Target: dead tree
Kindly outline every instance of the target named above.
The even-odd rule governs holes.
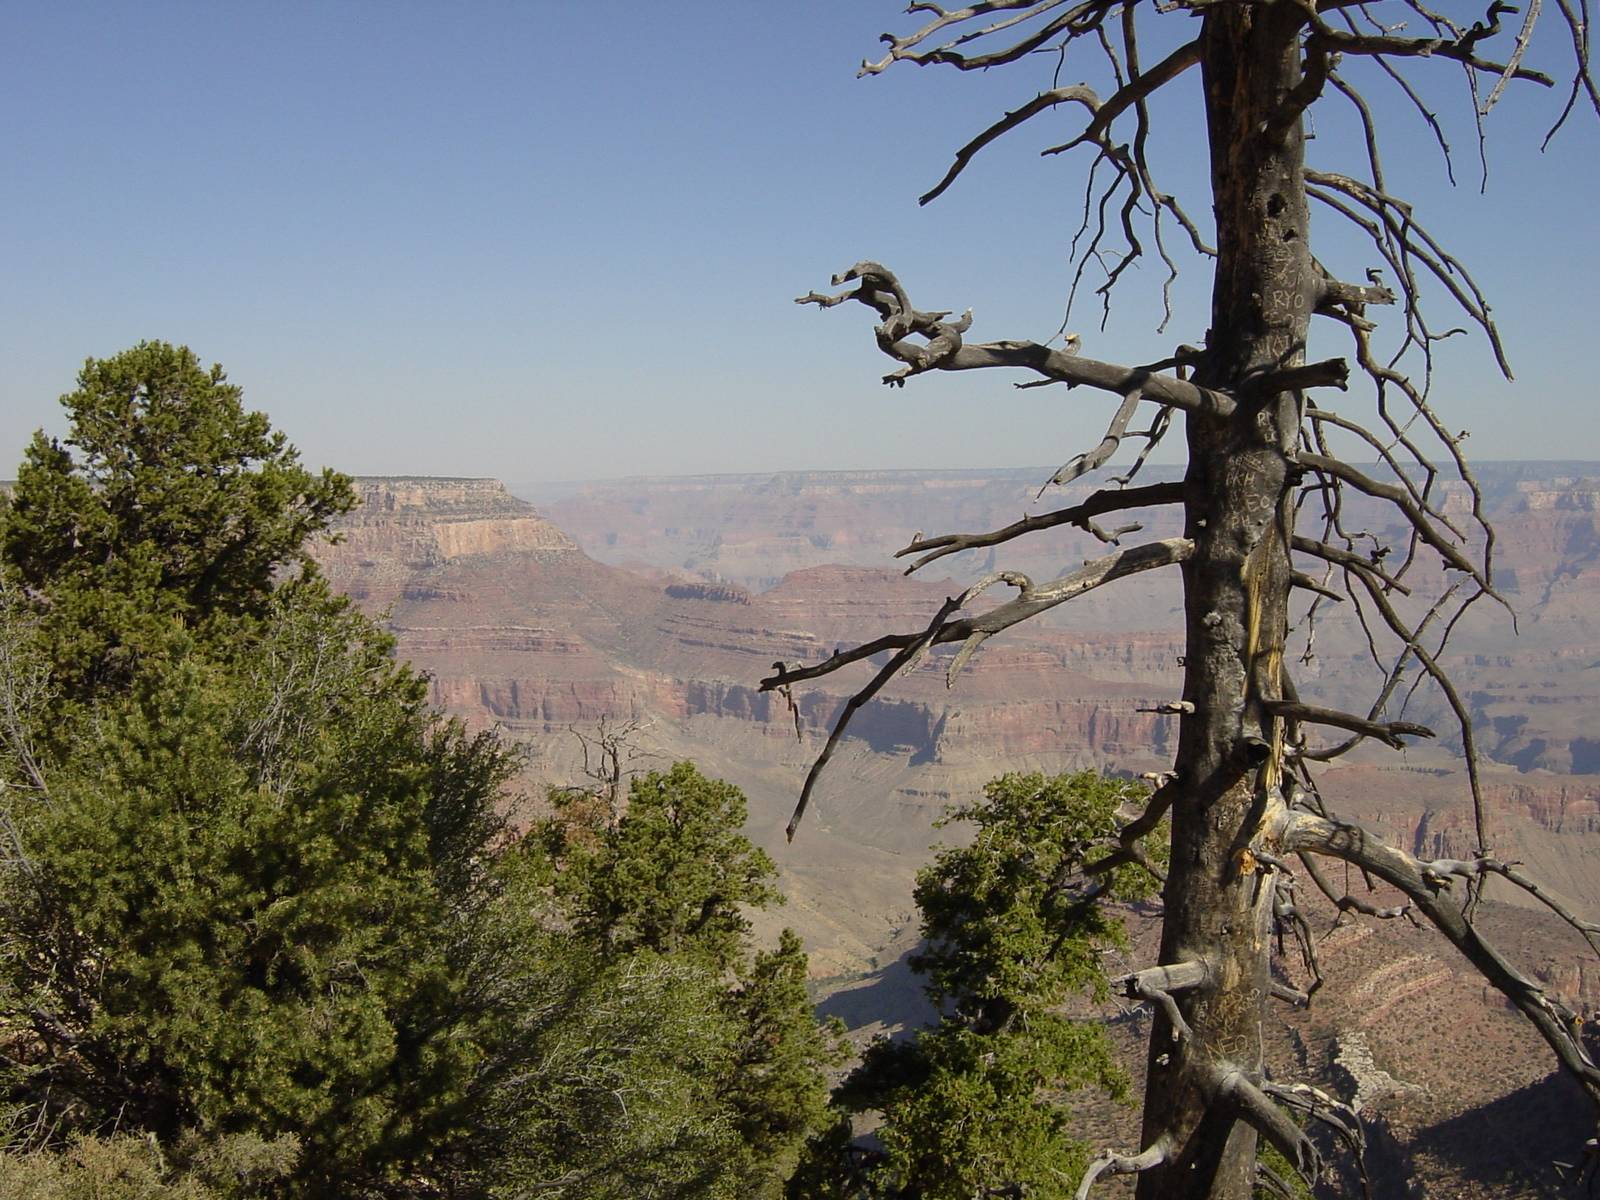
[[[1506,361],[1484,297],[1465,269],[1386,185],[1370,88],[1382,84],[1431,126],[1449,163],[1442,127],[1407,72],[1458,70],[1479,126],[1510,84],[1555,82],[1523,63],[1542,11],[1538,0],[1519,10],[1495,0],[1475,19],[1434,11],[1420,1],[1192,0],[984,0],[951,10],[918,0],[907,9],[928,19],[861,71],[873,75],[899,62],[977,70],[1039,56],[1052,65],[1086,54],[1101,62],[1107,86],[1052,86],[973,137],[922,203],[938,197],[996,137],[1066,112],[1070,134],[1044,154],[1081,150],[1091,160],[1075,292],[1094,262],[1106,270],[1096,289],[1105,299],[1150,248],[1174,275],[1173,237],[1213,263],[1213,306],[1203,336],[1140,367],[1094,361],[1071,336],[1061,344],[972,340],[973,315],[917,309],[893,270],[863,261],[833,278],[838,292],[799,298],[824,309],[853,299],[877,313],[876,344],[900,365],[882,380],[896,388],[925,372],[1011,368],[1029,376],[1016,386],[1064,385],[1108,394],[1116,403],[1103,440],[1055,473],[1060,484],[1102,467],[1129,438],[1145,443],[1131,470],[1081,503],[991,532],[914,539],[910,571],[962,549],[1000,545],[1039,528],[1072,523],[1117,545],[1103,557],[1048,583],[1002,570],[945,603],[924,628],[883,636],[812,665],[779,665],[762,687],[779,690],[888,653],[871,680],[849,703],[804,786],[795,822],[852,713],[938,643],[958,643],[951,678],[984,640],[1080,594],[1143,571],[1176,568],[1183,576],[1186,646],[1175,768],[1107,857],[1136,859],[1135,842],[1170,812],[1172,849],[1159,963],[1124,981],[1130,994],[1155,1001],[1142,1146],[1096,1159],[1078,1194],[1106,1174],[1138,1172],[1140,1197],[1244,1197],[1280,1181],[1257,1173],[1257,1139],[1264,1136],[1310,1179],[1319,1173],[1318,1150],[1290,1113],[1313,1114],[1353,1137],[1348,1109],[1268,1079],[1261,1053],[1264,1006],[1279,993],[1269,967],[1275,931],[1295,926],[1294,881],[1302,873],[1343,907],[1394,915],[1332,889],[1316,861],[1338,858],[1395,887],[1524,1014],[1598,1105],[1600,1072],[1583,1046],[1576,1017],[1485,939],[1473,916],[1484,882],[1494,876],[1531,891],[1595,944],[1597,928],[1563,909],[1490,847],[1467,708],[1440,664],[1439,649],[1469,605],[1498,599],[1492,576],[1493,537],[1458,441],[1427,402],[1433,351],[1447,332],[1429,322],[1423,295],[1440,291],[1488,340],[1503,371]],[[1423,861],[1325,810],[1310,768],[1370,738],[1394,746],[1431,731],[1389,715],[1407,667],[1431,678],[1459,719],[1477,821],[1478,852],[1463,861]],[[1294,591],[1350,604],[1389,653],[1375,703],[1362,715],[1302,703],[1284,654]],[[1197,86],[1208,132],[1213,238],[1176,198],[1159,187],[1146,150],[1156,96]],[[1365,141],[1352,169],[1307,166],[1305,117],[1314,104],[1349,106]],[[1586,0],[1558,0],[1554,21],[1575,57],[1553,134],[1580,103],[1600,109],[1589,65]],[[1343,279],[1312,254],[1312,206],[1363,233],[1372,254],[1363,283]],[[1095,520],[1156,505],[1182,508],[1182,537],[1124,545],[1137,524],[1107,533]],[[1391,505],[1408,532],[1403,545],[1385,546],[1343,520],[1351,493]],[[1130,486],[1151,447],[1178,426],[1188,440],[1183,482]],[[1326,406],[1328,393],[1347,390],[1352,363],[1376,394],[1375,413],[1360,419]],[[1468,484],[1471,525],[1444,510],[1444,471]],[[1376,306],[1396,306],[1396,354],[1378,350]],[[1414,594],[1431,556],[1448,581],[1432,604]],[[1343,356],[1311,356],[1313,326],[1347,341]],[[1378,469],[1359,468],[1334,450],[1354,437]],[[1000,584],[1015,594],[977,610],[977,595]],[[1142,44],[1167,45],[1193,35],[1148,65]]]

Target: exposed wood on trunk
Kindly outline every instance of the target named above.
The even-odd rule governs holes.
[[[1182,721],[1176,768],[1185,789],[1175,804],[1160,961],[1172,964],[1203,955],[1212,967],[1211,983],[1176,999],[1193,1036],[1174,1048],[1160,1014],[1151,1041],[1142,1141],[1174,1146],[1167,1162],[1139,1177],[1141,1200],[1189,1196],[1249,1200],[1255,1183],[1255,1128],[1239,1120],[1220,1130],[1214,1104],[1216,1064],[1225,1062],[1245,1080],[1261,1079],[1263,1010],[1270,991],[1271,890],[1237,868],[1235,858],[1261,820],[1282,737],[1262,702],[1281,699],[1281,666],[1292,572],[1288,551],[1293,521],[1288,460],[1298,433],[1300,396],[1291,392],[1256,394],[1233,420],[1188,416],[1187,534],[1196,548],[1183,567],[1187,640],[1184,696],[1197,710]],[[1318,281],[1309,256],[1301,130],[1294,122],[1273,142],[1256,135],[1280,110],[1300,78],[1297,15],[1286,6],[1262,9],[1223,5],[1206,10],[1202,56],[1219,236],[1211,327],[1197,383],[1230,392],[1255,376],[1300,366]],[[1269,761],[1256,762],[1250,746],[1267,746]]]

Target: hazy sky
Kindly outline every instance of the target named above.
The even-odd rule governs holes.
[[[893,0],[452,3],[46,4],[0,4],[1,209],[0,477],[9,476],[33,428],[62,429],[57,402],[82,363],[151,337],[185,343],[229,372],[313,462],[357,473],[490,474],[518,482],[660,473],[859,467],[1030,465],[1061,460],[1098,437],[1106,405],[1090,392],[1015,391],[995,372],[923,379],[901,392],[885,390],[865,308],[798,309],[791,300],[861,257],[895,267],[921,308],[976,309],[973,338],[1050,337],[1061,320],[1087,157],[1036,155],[1072,133],[1072,112],[1042,118],[984,154],[945,197],[923,210],[915,202],[963,140],[1050,83],[1053,61],[1037,59],[979,77],[902,64],[878,78],[854,78],[880,31],[912,23]],[[1582,110],[1544,156],[1535,149],[1562,96],[1517,87],[1488,120],[1491,175],[1481,196],[1472,126],[1453,63],[1416,62],[1413,73],[1446,113],[1461,186],[1451,191],[1419,117],[1392,105],[1383,121],[1393,183],[1475,271],[1494,303],[1519,382],[1498,382],[1480,342],[1454,338],[1443,351],[1436,400],[1451,426],[1472,429],[1476,457],[1600,457],[1594,373],[1600,123]],[[1191,263],[1168,332],[1158,335],[1160,270],[1135,272],[1105,333],[1092,302],[1073,315],[1087,355],[1131,362],[1152,360],[1205,332],[1207,277]],[[1161,183],[1206,215],[1193,71],[1154,150],[1165,167]],[[1352,169],[1349,123],[1334,108],[1318,118],[1315,161]],[[1328,238],[1330,217],[1315,212],[1314,244],[1353,278],[1372,260]],[[1560,71],[1558,14],[1547,13],[1539,64]],[[1174,14],[1163,22],[1188,37],[1192,19]],[[1361,410],[1368,398],[1352,392],[1334,406]],[[1060,81],[1075,82],[1089,69],[1069,61]],[[1436,323],[1457,321],[1436,298]]]

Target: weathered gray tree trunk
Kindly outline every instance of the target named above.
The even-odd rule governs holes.
[[[1086,185],[1083,264],[1107,262],[1102,240],[1119,223],[1126,239],[1098,292],[1106,298],[1147,246],[1133,230],[1136,213],[1148,216],[1154,249],[1172,274],[1178,269],[1161,238],[1164,220],[1184,229],[1197,253],[1215,256],[1211,320],[1201,352],[1186,346],[1144,367],[1119,366],[1031,340],[968,341],[973,316],[915,309],[901,280],[880,262],[862,261],[832,279],[845,292],[798,297],[826,309],[853,300],[878,313],[877,345],[900,366],[883,380],[897,386],[924,372],[1004,368],[1121,397],[1100,445],[1067,461],[1050,482],[1068,483],[1105,464],[1126,437],[1147,443],[1128,471],[1082,502],[989,531],[913,538],[911,571],[944,557],[1070,523],[1118,548],[1047,583],[1002,570],[947,601],[926,627],[872,639],[811,666],[779,664],[761,687],[782,690],[891,650],[893,654],[849,701],[804,782],[790,835],[852,713],[935,644],[961,643],[949,679],[986,639],[1084,592],[1148,569],[1182,565],[1187,639],[1183,703],[1176,773],[1125,823],[1088,875],[1146,859],[1138,843],[1172,815],[1161,963],[1114,981],[1127,996],[1156,1001],[1142,1142],[1130,1153],[1107,1147],[1088,1167],[1076,1194],[1087,1198],[1100,1176],[1139,1172],[1141,1200],[1247,1200],[1261,1177],[1280,1195],[1288,1185],[1256,1161],[1256,1138],[1266,1136],[1308,1182],[1320,1176],[1320,1155],[1288,1110],[1320,1118],[1359,1155],[1357,1115],[1302,1083],[1263,1080],[1263,1015],[1272,984],[1269,935],[1291,933],[1310,947],[1287,860],[1300,856],[1313,883],[1344,911],[1423,915],[1532,1021],[1560,1060],[1600,1106],[1600,1070],[1582,1040],[1583,1021],[1485,940],[1471,920],[1485,880],[1502,878],[1550,908],[1600,953],[1600,931],[1488,849],[1468,710],[1436,656],[1462,612],[1484,596],[1505,603],[1491,580],[1492,537],[1459,442],[1396,363],[1441,339],[1419,315],[1424,275],[1439,283],[1506,364],[1483,292],[1383,182],[1377,116],[1337,65],[1372,58],[1398,78],[1395,62],[1454,61],[1491,90],[1467,89],[1480,120],[1510,80],[1550,85],[1553,79],[1521,64],[1539,9],[1533,4],[1513,35],[1497,2],[1474,24],[1429,11],[1415,31],[1366,11],[1285,0],[1188,0],[1151,7],[1110,0],[991,0],[958,9],[913,4],[929,20],[861,70],[873,75],[902,60],[978,71],[1084,43],[1100,47],[1116,89],[1106,97],[1087,84],[1055,86],[1008,112],[967,142],[923,203],[941,194],[987,144],[1043,114],[1082,108],[1082,132],[1045,153],[1091,147],[1113,182]],[[1326,810],[1307,767],[1373,739],[1394,747],[1433,731],[1383,714],[1413,661],[1444,694],[1460,723],[1480,845],[1469,859],[1421,860]],[[1299,704],[1283,664],[1290,586],[1295,583],[1338,601],[1341,592],[1395,641],[1393,662],[1368,716]],[[1203,80],[1216,236],[1214,251],[1178,201],[1157,187],[1146,154],[1151,97],[1198,67]],[[1328,90],[1352,104],[1365,134],[1364,170],[1306,172],[1301,115]],[[1302,388],[1345,386],[1351,365],[1341,358],[1304,362],[1312,312],[1351,338],[1356,366],[1379,391],[1378,422],[1372,428],[1306,401]],[[1365,286],[1329,276],[1309,255],[1308,197],[1363,233],[1375,258]],[[1340,527],[1339,497],[1350,492],[1391,506],[1408,538],[1406,560],[1390,574],[1377,564],[1390,547]],[[1095,516],[1178,503],[1185,507],[1185,536],[1129,546],[1094,523]],[[1174,417],[1185,421],[1189,456],[1184,484],[1127,487]],[[1307,856],[1345,860],[1402,892],[1406,905],[1382,908],[1333,890]],[[1417,625],[1393,600],[1421,548],[1456,573]],[[1435,485],[1441,470],[1413,440],[1413,425],[1436,443],[1473,498],[1474,536],[1450,521]],[[1562,6],[1576,64],[1558,129],[1581,96],[1600,114],[1600,90],[1589,70],[1588,28],[1575,8]],[[1201,32],[1152,66],[1140,64],[1140,28],[1198,18]],[[1375,354],[1366,309],[1403,298],[1407,317],[1396,356]],[[1357,436],[1383,463],[1375,477],[1335,456],[1322,437],[1329,425]],[[1291,571],[1290,548],[1322,566],[1337,589]],[[1295,504],[1323,508],[1312,537],[1293,537]],[[965,610],[994,584],[1015,588],[1015,598],[980,611]],[[1306,725],[1354,734],[1335,746],[1307,744]],[[1142,404],[1158,409],[1147,430],[1129,424]],[[1284,785],[1285,752],[1304,788]],[[1403,413],[1392,412],[1384,396],[1404,397]],[[1442,634],[1422,636],[1437,615]],[[1394,291],[1375,272],[1395,274]]]
[[[1175,997],[1191,1032],[1178,1041],[1159,1012],[1150,1052],[1143,1144],[1170,1146],[1168,1163],[1140,1176],[1141,1200],[1190,1196],[1246,1200],[1253,1190],[1256,1132],[1240,1115],[1229,1084],[1237,1072],[1258,1083],[1262,1072],[1262,1018],[1268,991],[1272,889],[1241,858],[1277,789],[1268,786],[1281,761],[1281,738],[1260,702],[1281,698],[1282,651],[1287,623],[1292,478],[1288,460],[1300,424],[1299,393],[1253,392],[1252,378],[1302,362],[1312,298],[1301,124],[1288,98],[1300,78],[1299,10],[1281,5],[1209,7],[1202,52],[1218,242],[1211,326],[1197,383],[1248,398],[1229,416],[1187,413],[1186,534],[1196,549],[1182,568],[1186,597],[1185,697],[1195,708],[1182,722],[1161,963],[1203,963],[1206,982]]]

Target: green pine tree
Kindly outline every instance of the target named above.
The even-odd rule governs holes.
[[[26,593],[42,618],[56,687],[63,698],[86,703],[100,688],[127,684],[140,660],[168,646],[176,630],[209,631],[229,638],[232,620],[262,613],[277,577],[313,572],[307,541],[357,502],[348,479],[329,471],[311,473],[263,413],[249,411],[219,365],[206,369],[187,347],[147,341],[107,360],[86,360],[75,391],[61,397],[71,428],[64,441],[37,433],[27,450],[0,531],[0,559],[7,577]]]
[[[537,1178],[558,1197],[673,1196],[735,1200],[780,1196],[806,1139],[828,1121],[826,1072],[841,1056],[838,1029],[817,1023],[805,989],[806,959],[799,937],[786,929],[776,950],[751,955],[745,909],[780,902],[772,860],[743,836],[746,799],[732,784],[706,777],[688,762],[632,780],[625,805],[612,806],[608,797],[581,791],[556,792],[553,817],[535,826],[522,852],[525,883],[543,894],[608,983],[604,1012],[624,1013],[620,999],[647,985],[659,988],[660,1014],[632,1010],[650,1023],[636,1032],[634,1058],[657,1065],[652,1086],[629,1094],[632,1112],[600,1095],[568,1108],[586,1114],[578,1131],[556,1121],[538,1138],[526,1139],[518,1179]],[[589,1037],[604,1048],[617,1027],[592,1028]],[[569,1031],[558,1021],[547,1036],[565,1037]],[[555,1173],[558,1162],[576,1175],[570,1181]]]
[[[982,802],[953,811],[943,823],[967,822],[977,830],[970,845],[943,849],[919,874],[914,895],[921,911],[924,947],[911,961],[943,1018],[904,1041],[878,1040],[834,1096],[840,1114],[880,1112],[877,1150],[853,1147],[842,1123],[813,1145],[799,1177],[812,1194],[957,1200],[988,1194],[1023,1194],[1043,1200],[1070,1197],[1087,1158],[1071,1134],[1066,1098],[1073,1091],[1092,1087],[1120,1099],[1128,1088],[1100,1025],[1068,1019],[1059,1010],[1076,992],[1104,998],[1107,985],[1100,955],[1126,941],[1120,920],[1105,902],[1147,896],[1153,877],[1132,864],[1095,870],[1115,840],[1117,807],[1134,796],[1134,786],[1083,772],[1054,777],[1014,774],[990,782]]]
[[[784,1184],[795,1170],[806,1139],[826,1127],[830,1119],[825,1069],[842,1061],[842,1028],[835,1023],[818,1026],[806,989],[807,959],[800,936],[785,928],[775,951],[758,953],[741,982],[724,998],[724,1009],[734,1032],[733,1052],[722,1074],[721,1099],[731,1108],[745,1157],[745,1185],[741,1194],[751,1199],[782,1196]]]
[[[455,845],[493,824],[492,801],[510,766],[501,750],[436,719],[424,705],[421,681],[389,658],[387,640],[350,608],[288,599],[266,615],[252,655],[224,663],[193,649],[146,669],[127,695],[95,707],[93,720],[48,771],[48,793],[9,806],[29,866],[8,876],[0,904],[6,939],[4,1028],[32,1045],[26,1060],[10,1069],[10,1093],[66,1130],[143,1129],[167,1144],[243,1133],[300,1139],[300,1190],[331,1195],[417,1167],[466,1120],[467,1090],[486,1046],[455,1012],[462,983],[451,957],[453,928],[470,903]],[[430,790],[441,777],[456,782],[451,791]]]
[[[688,952],[704,955],[721,967],[730,967],[742,957],[750,925],[740,909],[783,902],[775,886],[776,868],[770,857],[741,834],[747,811],[745,796],[732,784],[702,776],[692,763],[679,762],[665,772],[654,771],[630,781],[625,809],[616,813],[587,792],[557,791],[551,795],[557,814],[537,828],[557,867],[555,886],[577,930],[617,952],[646,949],[665,954]]]
[[[300,1197],[419,1195],[735,1200],[778,1195],[803,1142],[826,1119],[824,1069],[838,1058],[837,1037],[812,1018],[798,938],[752,957],[746,909],[778,901],[773,862],[743,837],[744,796],[686,764],[633,781],[625,808],[570,796],[526,838],[511,838],[499,813],[518,759],[490,733],[473,735],[429,711],[424,680],[392,660],[392,641],[315,576],[304,544],[353,501],[346,479],[303,471],[292,447],[188,350],[154,342],[84,368],[65,442],[36,437],[0,521],[0,1095],[0,1114],[51,1143],[14,1145],[0,1168],[46,1195]]]
[[[472,1083],[493,1044],[462,1006],[464,942],[491,889],[487,867],[501,824],[495,804],[516,762],[492,737],[472,736],[428,710],[423,680],[393,661],[391,640],[322,583],[311,568],[305,543],[354,500],[347,479],[310,473],[262,414],[246,412],[219,367],[204,371],[190,350],[149,342],[108,360],[89,360],[65,403],[72,423],[64,443],[36,436],[0,522],[0,811],[10,869],[0,875],[0,1034],[4,1101],[33,1128],[61,1137],[111,1131],[147,1134],[168,1154],[200,1159],[251,1138],[299,1146],[287,1188],[299,1195],[346,1195],[402,1177],[429,1178],[435,1155],[468,1125]]]

